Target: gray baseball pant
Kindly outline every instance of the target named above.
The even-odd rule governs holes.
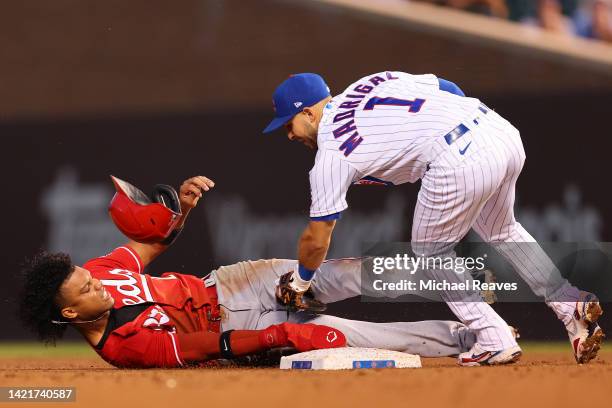
[[[234,329],[252,330],[265,328],[271,325],[285,322],[304,323],[312,323],[331,326],[340,330],[345,334],[349,347],[369,347],[400,351],[427,357],[453,356],[469,350],[476,340],[475,335],[462,323],[451,321],[432,321],[377,323],[353,320],[327,315],[302,312],[291,313],[277,303],[274,293],[279,277],[283,274],[297,268],[297,260],[269,259],[271,260],[246,261],[227,266],[223,266],[212,272],[217,288],[222,315],[221,327],[223,331]],[[312,284],[313,291],[318,299],[326,303],[331,303],[361,295],[361,259],[341,259],[325,261],[316,274]]]

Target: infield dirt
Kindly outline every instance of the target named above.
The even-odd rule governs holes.
[[[234,369],[120,370],[110,367],[95,356],[78,357],[3,357],[0,361],[0,385],[17,387],[32,386],[66,386],[77,387],[77,403],[47,403],[42,406],[95,407],[157,407],[180,408],[193,406],[244,407],[273,406],[292,407],[418,406],[429,407],[483,406],[520,408],[530,406],[579,407],[587,404],[593,407],[610,406],[609,399],[612,383],[612,351],[604,350],[597,360],[587,365],[576,365],[570,351],[536,351],[527,352],[519,363],[511,366],[464,368],[457,367],[453,358],[423,359],[423,369],[392,369],[321,372],[285,371],[270,368]]]

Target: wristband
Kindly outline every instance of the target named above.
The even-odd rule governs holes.
[[[309,281],[312,280],[315,270],[311,270],[307,268],[300,264],[298,268],[298,273],[300,278],[305,281]]]
[[[168,237],[161,241],[161,244],[168,246],[173,244],[184,228],[182,227],[173,230]]]
[[[219,346],[221,357],[225,359],[234,359],[236,356],[233,354],[231,346],[230,337],[232,330],[229,330],[222,333],[219,338]]]

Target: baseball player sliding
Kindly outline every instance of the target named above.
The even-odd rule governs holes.
[[[525,154],[518,129],[474,97],[467,97],[456,84],[432,75],[413,75],[401,72],[386,71],[367,76],[350,85],[340,94],[332,98],[328,87],[320,75],[309,73],[293,75],[278,86],[273,95],[276,116],[263,133],[284,127],[289,138],[317,150],[314,165],[310,172],[311,199],[310,220],[299,241],[298,268],[282,277],[277,288],[278,301],[301,310],[323,310],[325,305],[307,291],[317,270],[326,256],[335,224],[347,207],[346,194],[352,184],[375,184],[394,185],[421,180],[412,226],[412,243],[417,253],[429,256],[454,256],[453,246],[472,228],[506,258],[536,294],[542,296],[567,329],[577,362],[584,363],[595,357],[604,336],[597,322],[603,311],[595,295],[578,290],[562,277],[550,259],[514,216],[515,185],[524,163]],[[457,294],[447,290],[442,296],[456,316],[476,334],[477,342],[469,351],[459,355],[458,363],[464,365],[503,364],[518,361],[522,352],[504,320],[474,293]],[[463,275],[431,270],[433,276],[459,283],[463,282]]]
[[[221,267],[202,278],[170,271],[157,278],[146,274],[143,270],[177,238],[189,213],[197,204],[203,193],[215,185],[210,179],[200,176],[188,179],[182,184],[178,195],[171,186],[158,185],[150,198],[129,183],[114,178],[117,192],[110,205],[110,213],[115,223],[132,240],[107,255],[90,260],[82,266],[73,265],[68,254],[38,254],[25,269],[25,284],[20,306],[22,320],[36,332],[41,339],[52,342],[61,337],[68,325],[75,327],[104,360],[118,367],[178,367],[220,358],[231,359],[279,347],[292,347],[299,351],[344,346],[384,348],[432,357],[456,355],[470,349],[476,341],[475,335],[460,322],[440,321],[374,323],[306,313],[289,313],[275,301],[274,284],[284,272],[297,266],[297,261],[280,259],[249,261]],[[330,303],[359,295],[361,261],[354,259],[328,261],[321,266],[317,283],[313,285],[313,293]]]

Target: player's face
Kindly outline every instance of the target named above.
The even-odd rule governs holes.
[[[60,289],[60,294],[63,304],[62,313],[65,318],[70,319],[90,320],[98,317],[107,311],[111,309],[114,303],[114,298],[106,290],[99,280],[92,277],[89,271],[81,267],[75,266],[75,270],[62,285]]]
[[[307,111],[299,113],[285,125],[289,140],[293,141],[297,141],[302,143],[311,149],[316,149],[317,145],[317,129],[311,117]]]

